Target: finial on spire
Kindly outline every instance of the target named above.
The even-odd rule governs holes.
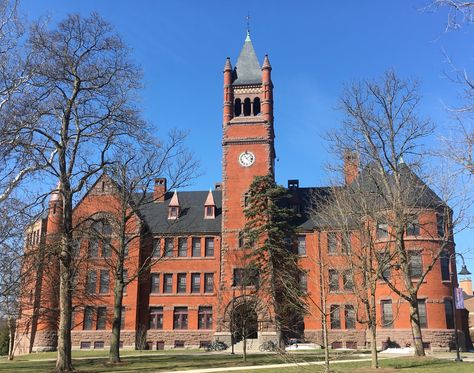
[[[251,41],[250,36],[250,13],[249,11],[246,17],[247,27],[247,32],[245,41]]]

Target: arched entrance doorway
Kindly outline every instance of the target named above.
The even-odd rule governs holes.
[[[235,305],[231,312],[231,321],[232,331],[234,335],[234,343],[238,343],[243,339],[258,339],[258,319],[256,310],[256,306],[255,302],[249,299],[242,299],[239,303]]]

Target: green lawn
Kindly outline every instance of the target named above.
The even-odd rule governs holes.
[[[227,353],[206,353],[198,351],[152,351],[122,351],[123,361],[121,365],[108,366],[106,358],[107,351],[77,351],[73,353],[74,361],[74,367],[80,372],[157,372],[175,370],[243,366],[241,355],[231,355]],[[458,373],[474,373],[474,363],[457,363],[434,359],[397,358],[380,361],[383,368],[380,373],[390,372],[411,373],[438,373],[454,371]],[[51,371],[54,366],[55,353],[41,353],[22,356],[11,362],[0,358],[0,372],[26,373],[35,372],[41,373]],[[319,361],[323,360],[322,351],[303,353],[289,354],[285,357],[272,354],[259,354],[249,355],[247,365],[257,365],[314,361]],[[355,373],[369,371],[363,368],[369,366],[370,362],[354,362],[350,363],[340,363],[332,365],[333,372],[348,372]],[[287,368],[250,370],[245,372],[258,372],[263,373],[284,371],[285,373],[302,372],[320,372],[322,367],[313,365]],[[355,359],[356,355],[348,353],[339,353],[339,359]]]

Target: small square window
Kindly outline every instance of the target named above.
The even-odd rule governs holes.
[[[80,349],[90,349],[91,347],[91,342],[87,341],[83,341],[81,342],[80,343]]]
[[[103,349],[104,347],[104,341],[95,341],[94,344],[94,349]]]
[[[378,239],[388,238],[388,224],[385,222],[378,222],[377,225],[377,230],[376,234]]]

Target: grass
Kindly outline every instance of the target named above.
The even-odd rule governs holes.
[[[73,351],[74,367],[80,372],[138,372],[142,373],[205,368],[214,368],[243,366],[241,355],[231,355],[227,353],[205,353],[201,351],[174,351],[122,351],[123,363],[119,365],[107,365],[107,351]],[[381,360],[382,368],[379,373],[393,372],[408,373],[440,373],[452,371],[459,373],[472,373],[474,369],[474,363],[456,363],[445,360],[429,358],[397,358],[393,359]],[[56,353],[38,353],[19,357],[12,362],[0,358],[0,372],[29,373],[42,373],[50,371],[54,368]],[[322,351],[315,352],[293,353],[286,358],[272,354],[255,354],[249,355],[247,365],[252,366],[269,364],[288,363],[311,361],[319,361],[323,359]],[[332,365],[332,370],[337,373],[350,371],[354,373],[373,372],[369,368],[370,362],[362,362],[340,363]],[[245,372],[257,372],[261,373],[280,372],[284,369],[285,373],[302,372],[320,372],[323,367],[312,365],[284,368],[249,370]],[[352,359],[358,357],[349,353],[339,353],[338,359]]]

